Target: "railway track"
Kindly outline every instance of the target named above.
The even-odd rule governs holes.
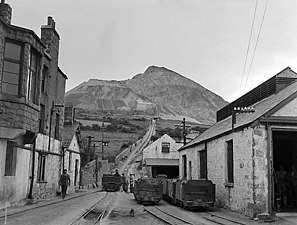
[[[103,197],[97,202],[89,208],[86,212],[76,219],[70,223],[69,224],[69,225],[73,225],[92,224],[102,224],[102,221],[109,211],[112,205],[115,201],[117,196],[117,193],[116,192],[108,193],[108,191],[104,197]],[[102,209],[102,206],[104,206],[104,208],[103,210],[98,207],[100,205]],[[111,201],[110,198],[107,197],[111,197]]]
[[[160,209],[159,207],[155,206],[148,206],[143,208],[151,214],[164,222],[168,224],[174,225],[183,224],[188,224],[193,225],[195,224],[191,222],[176,216],[172,214]]]
[[[247,224],[241,222],[230,219],[212,214],[213,213],[207,213],[207,212],[202,214],[196,215],[195,221],[190,221],[192,220],[188,219],[186,213],[182,218],[181,216],[177,216],[174,212],[169,212],[168,210],[164,210],[157,206],[148,206],[143,208],[145,209],[145,210],[154,216],[166,223],[172,225],[186,224],[193,225],[199,224],[212,225],[218,224],[221,225],[245,225]]]

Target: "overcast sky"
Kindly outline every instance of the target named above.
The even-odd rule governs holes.
[[[246,72],[243,74],[245,60],[253,18],[256,0],[80,0],[5,0],[13,8],[12,24],[33,30],[40,37],[40,26],[46,23],[48,15],[52,16],[56,23],[56,28],[61,37],[60,44],[59,66],[68,77],[66,90],[68,90],[91,78],[113,80],[121,80],[128,79],[139,73],[143,73],[148,66],[152,65],[163,66],[193,80],[219,95],[228,101],[233,101],[245,92],[253,88],[288,66],[297,72],[297,0],[268,0],[267,8],[252,65],[250,75],[248,74],[257,38],[264,12],[266,0],[259,0],[257,8],[253,32],[246,67]]]

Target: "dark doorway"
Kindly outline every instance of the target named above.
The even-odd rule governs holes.
[[[273,205],[275,211],[280,211],[284,212],[293,211],[297,211],[297,131],[273,131],[273,175],[274,185],[273,184],[274,192],[274,207]]]
[[[153,166],[152,169],[152,177],[154,177],[154,178],[159,174],[166,174],[168,179],[177,178],[179,175],[179,167],[177,166]]]

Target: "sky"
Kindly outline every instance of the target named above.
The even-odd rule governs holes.
[[[165,0],[32,0],[5,0],[12,8],[12,24],[30,29],[40,36],[40,26],[46,24],[48,16],[52,16],[56,23],[56,29],[60,36],[59,66],[68,77],[66,91],[70,90],[81,83],[90,79],[115,80],[125,80],[145,71],[147,67],[154,65],[168,68],[196,82],[230,102],[234,100],[276,74],[288,66],[297,72],[297,0]]]

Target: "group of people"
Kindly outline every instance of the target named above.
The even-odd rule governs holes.
[[[121,177],[122,179],[121,183],[123,184],[121,184],[122,190],[126,192],[127,194],[128,190],[128,182],[125,177],[124,173],[123,172]],[[134,183],[134,181],[131,173],[130,178],[130,193],[133,193]],[[120,175],[117,169],[116,168],[114,176],[120,176]]]
[[[292,208],[297,206],[297,170],[292,164],[291,169],[289,172],[285,171],[283,165],[279,165],[279,169],[276,171],[275,176],[275,189],[276,209],[279,211],[281,207],[286,206],[288,206]]]

